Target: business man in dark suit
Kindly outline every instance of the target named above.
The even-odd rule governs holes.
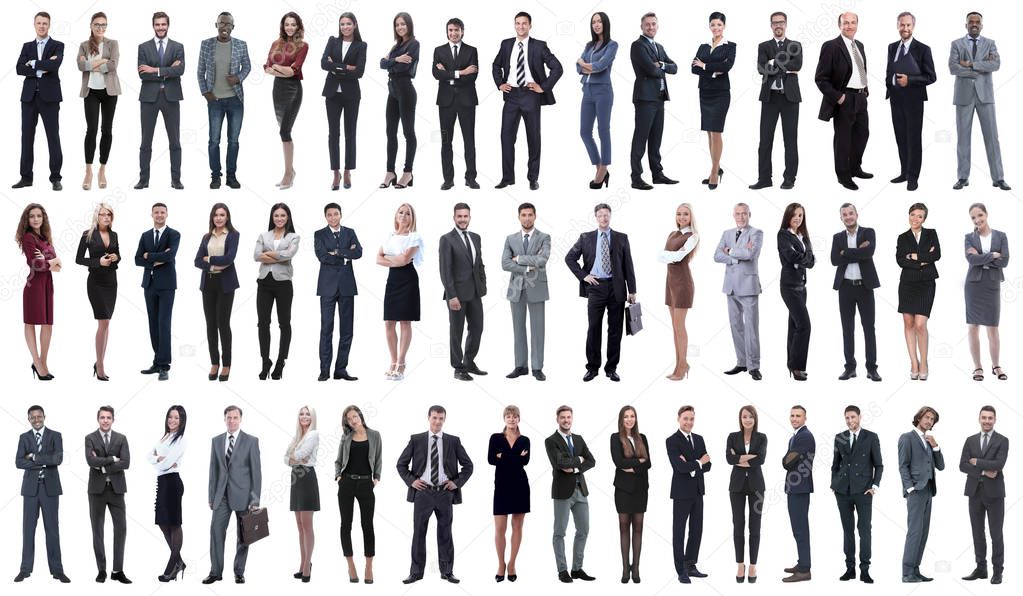
[[[463,42],[464,24],[460,18],[450,18],[446,25],[448,43],[436,47],[433,56],[432,76],[439,81],[437,99],[442,137],[441,142],[441,153],[443,180],[441,190],[450,190],[454,184],[453,151],[452,147],[455,121],[459,122],[463,143],[463,152],[466,165],[465,186],[478,190],[474,133],[476,107],[478,99],[475,85],[479,66],[477,49]]]
[[[457,203],[454,207],[453,221],[456,227],[439,239],[439,262],[440,276],[444,291],[443,297],[447,304],[449,317],[449,353],[455,379],[466,381],[474,380],[470,375],[487,375],[474,362],[478,352],[483,329],[483,311],[482,299],[486,294],[486,276],[482,258],[481,241],[479,234],[467,230],[471,219],[469,204]],[[468,332],[463,352],[461,336],[468,321]]]
[[[125,436],[112,430],[114,411],[111,406],[101,406],[97,413],[98,430],[85,436],[85,457],[90,469],[87,488],[94,549],[98,571],[96,582],[102,583],[107,579],[104,534],[106,510],[110,510],[114,531],[114,559],[110,579],[125,584],[132,584],[123,571],[126,528],[126,510],[124,496],[126,492],[125,470],[130,467],[130,454],[128,442]]]
[[[801,44],[786,37],[787,15],[779,11],[771,14],[770,19],[773,38],[758,45],[757,70],[763,76],[759,98],[761,104],[760,127],[760,141],[758,151],[758,180],[748,188],[756,190],[772,186],[772,154],[775,131],[780,116],[785,150],[785,167],[781,189],[793,189],[798,168],[798,144],[797,139],[799,108],[801,97],[797,73],[802,69],[803,53]]]
[[[563,404],[556,411],[558,430],[545,439],[545,449],[552,468],[552,496],[554,508],[554,522],[553,547],[559,580],[563,583],[571,583],[575,580],[591,581],[595,579],[582,569],[589,526],[588,490],[584,473],[595,466],[595,460],[584,439],[571,431],[573,420],[573,409]],[[570,571],[565,550],[565,539],[570,515],[575,529],[572,560]]]
[[[175,260],[180,241],[180,233],[166,225],[168,207],[162,203],[155,203],[151,210],[153,229],[142,233],[135,257],[135,265],[144,268],[142,283],[145,295],[151,343],[154,354],[153,362],[150,367],[141,371],[142,374],[157,374],[160,381],[168,380],[171,360],[171,320],[176,288]]]
[[[530,37],[531,17],[527,12],[518,12],[514,20],[516,37],[503,40],[492,66],[492,74],[495,85],[504,95],[501,132],[502,158],[502,179],[495,188],[499,189],[514,184],[515,143],[520,119],[525,123],[528,150],[528,163],[527,176],[531,190],[537,190],[540,162],[541,138],[541,106],[555,104],[553,88],[563,73],[563,67],[544,42]]]
[[[453,515],[453,505],[462,504],[461,489],[473,474],[473,464],[457,436],[443,433],[442,429],[446,418],[446,409],[439,405],[432,405],[428,412],[429,431],[412,435],[397,461],[397,472],[408,487],[407,501],[413,503],[413,536],[410,572],[402,583],[410,584],[423,579],[426,561],[426,538],[430,517],[436,515],[437,521],[438,561],[441,578],[456,585],[461,581],[453,574],[454,548],[451,531]]]
[[[49,179],[55,192],[62,190],[61,179],[62,155],[59,133],[59,110],[62,96],[58,71],[63,59],[64,44],[49,37],[50,14],[40,11],[34,17],[36,39],[23,45],[16,67],[16,74],[24,77],[21,95],[21,145],[20,180],[11,187],[16,189],[33,185],[34,143],[38,119],[42,118],[48,145],[50,174]]]
[[[353,381],[358,379],[347,372],[350,349],[353,339],[354,300],[358,292],[353,266],[353,260],[361,258],[363,249],[354,230],[341,225],[341,209],[339,204],[331,202],[324,207],[324,215],[328,226],[314,232],[314,252],[320,264],[317,283],[317,294],[320,298],[320,333],[319,350],[320,372],[317,381],[326,381],[330,376],[330,365],[333,358],[333,346],[334,312],[338,314],[340,331],[337,355],[334,365],[333,378]]]
[[[874,176],[862,170],[862,159],[869,135],[869,126],[867,106],[868,88],[866,61],[863,44],[854,39],[858,26],[858,17],[855,13],[847,12],[839,15],[838,22],[841,33],[837,38],[823,43],[814,80],[823,95],[822,102],[818,117],[824,121],[833,120],[834,130],[834,151],[835,171],[840,184],[850,190],[858,190],[853,178],[869,179]]]
[[[809,514],[810,496],[813,491],[813,462],[815,455],[815,438],[806,426],[806,409],[800,405],[795,405],[790,410],[790,423],[795,432],[788,442],[788,447],[782,463],[786,472],[784,489],[787,499],[787,506],[792,532],[797,546],[798,560],[796,564],[783,570],[790,575],[781,581],[788,583],[807,581],[811,579],[811,567]]]
[[[985,405],[980,409],[979,418],[981,432],[966,439],[960,461],[960,471],[966,474],[965,494],[969,499],[969,510],[973,539],[976,567],[972,573],[961,579],[969,581],[988,578],[986,538],[984,528],[985,516],[991,533],[993,574],[990,580],[992,584],[1001,584],[1004,564],[1004,549],[1003,530],[1005,507],[1004,467],[1006,463],[1009,447],[1009,439],[994,431],[996,412],[993,406]]]
[[[899,471],[902,482],[903,495],[907,503],[908,516],[907,531],[902,562],[902,583],[930,582],[934,578],[922,576],[919,569],[929,533],[932,499],[936,493],[936,470],[944,470],[943,455],[935,438],[929,433],[939,419],[938,413],[932,408],[924,406],[912,417],[914,429],[901,435],[898,442]]]
[[[150,178],[150,166],[157,116],[162,113],[168,141],[171,170],[171,187],[180,190],[184,188],[181,182],[180,102],[183,98],[180,79],[185,69],[185,57],[183,44],[168,38],[169,16],[163,12],[155,12],[152,17],[152,26],[155,34],[153,39],[138,45],[138,72],[140,79],[139,95],[142,138],[139,155],[140,169],[139,179],[134,188],[140,190],[148,187]]]
[[[867,377],[872,381],[878,382],[882,380],[877,370],[874,289],[881,287],[872,256],[876,247],[876,237],[873,228],[859,227],[857,208],[851,203],[843,203],[840,208],[840,216],[845,229],[834,235],[831,248],[831,262],[836,268],[833,289],[838,291],[839,307],[842,326],[845,363],[843,372],[837,379],[847,380],[856,376],[855,342],[855,317],[858,308],[864,336]]]
[[[610,229],[611,209],[607,203],[600,203],[593,209],[599,229],[583,233],[566,255],[565,263],[578,280],[580,297],[587,298],[588,328],[586,342],[586,373],[582,380],[588,382],[597,376],[601,359],[601,327],[606,309],[608,318],[608,338],[607,357],[604,369],[607,376],[613,381],[621,381],[616,371],[619,361],[626,300],[629,304],[635,304],[636,282],[628,236]]]
[[[860,409],[854,405],[848,405],[843,413],[848,430],[835,435],[831,473],[831,488],[835,495],[843,528],[846,571],[839,579],[844,582],[856,578],[856,547],[854,530],[858,530],[860,542],[860,580],[866,583],[873,583],[869,570],[871,555],[871,523],[873,498],[880,484],[883,467],[879,441],[876,434],[860,427]]]
[[[208,503],[212,513],[210,532],[210,554],[211,568],[208,576],[202,580],[202,584],[211,584],[222,579],[226,534],[232,513],[235,513],[237,532],[236,550],[233,565],[236,584],[243,584],[248,550],[248,545],[243,543],[241,528],[243,513],[259,509],[261,490],[261,464],[258,438],[240,430],[243,412],[239,407],[230,404],[224,411],[226,432],[212,438],[209,470]]]
[[[43,517],[48,567],[53,578],[63,583],[70,582],[63,570],[59,537],[58,516],[59,497],[62,493],[58,467],[62,463],[63,451],[61,434],[44,426],[46,414],[40,405],[33,405],[27,410],[28,420],[32,428],[20,436],[15,459],[16,467],[24,471],[21,492],[23,499],[23,529],[22,559],[19,573],[13,580],[18,583],[30,576],[33,570],[35,549],[35,532],[40,511]]]
[[[662,45],[654,41],[659,26],[656,13],[648,12],[641,19],[641,36],[630,45],[630,58],[635,75],[635,79],[632,98],[635,110],[635,122],[630,155],[632,187],[639,190],[649,190],[654,188],[642,179],[642,157],[646,151],[653,184],[676,184],[677,180],[667,177],[663,172],[660,151],[664,122],[664,103],[670,99],[667,87],[666,75],[677,73],[677,64],[668,57]]]
[[[704,475],[710,471],[711,463],[703,437],[692,432],[695,419],[695,408],[686,404],[678,410],[679,430],[667,438],[666,445],[668,457],[673,469],[670,493],[673,504],[672,536],[674,563],[679,583],[691,584],[691,577],[703,578],[707,575],[696,568],[702,538],[703,522],[703,497],[705,493]],[[685,535],[688,522],[688,539]]]
[[[917,190],[921,166],[924,103],[927,99],[926,86],[936,82],[936,74],[930,47],[914,39],[915,16],[908,12],[901,12],[898,17],[898,29],[901,40],[889,44],[886,77],[886,99],[890,100],[893,125],[898,148],[901,167],[899,175],[891,180],[892,184],[906,182],[908,191]]]

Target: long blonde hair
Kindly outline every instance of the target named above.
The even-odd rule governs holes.
[[[677,210],[684,208],[688,210],[690,215],[690,221],[689,226],[693,234],[698,235],[699,234],[695,219],[694,211],[692,205],[684,202],[677,207]],[[690,261],[695,255],[699,248],[699,243],[687,256]]]
[[[305,438],[308,433],[303,433],[301,425],[298,419],[296,417],[296,431],[288,447],[287,456],[289,458],[293,457],[296,448]],[[306,409],[309,413],[311,419],[308,431],[316,430],[317,422],[317,416],[314,408],[307,406],[301,406],[298,412],[300,416],[302,409]]]

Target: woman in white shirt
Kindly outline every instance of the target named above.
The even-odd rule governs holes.
[[[659,257],[660,262],[667,264],[666,289],[666,304],[669,309],[673,330],[675,353],[675,366],[672,374],[666,377],[670,380],[680,380],[687,376],[690,366],[687,360],[688,336],[685,324],[688,311],[692,306],[695,292],[693,279],[690,270],[690,262],[694,256],[699,242],[699,238],[690,203],[683,203],[677,207],[675,215],[676,230],[669,234],[664,248]]]
[[[295,514],[299,535],[301,558],[300,570],[293,576],[305,582],[310,582],[311,566],[311,558],[314,542],[312,519],[314,512],[320,509],[318,484],[315,472],[316,459],[319,443],[319,437],[316,428],[316,413],[314,408],[304,406],[299,409],[295,434],[285,454],[285,463],[291,467],[291,481],[290,508]]]
[[[163,574],[157,577],[162,582],[176,580],[186,567],[180,553],[183,541],[182,524],[182,505],[183,484],[180,477],[181,465],[186,446],[184,436],[187,419],[186,410],[181,405],[173,405],[168,409],[165,419],[165,431],[161,439],[147,454],[147,459],[157,472],[157,490],[155,508],[155,522],[160,528],[170,549],[171,553]]]
[[[378,251],[376,263],[389,269],[384,298],[384,316],[386,337],[391,359],[391,367],[386,373],[388,380],[403,380],[406,365],[405,360],[411,341],[412,321],[420,321],[420,303],[419,280],[416,267],[421,265],[423,241],[416,231],[416,218],[414,209],[409,203],[402,203],[396,212],[393,224],[394,230]],[[396,326],[400,326],[400,340],[397,331]]]
[[[98,174],[98,185],[100,189],[106,188],[105,166],[109,157],[112,140],[112,124],[118,97],[121,92],[116,70],[119,57],[119,49],[117,41],[105,37],[107,26],[107,16],[102,12],[96,12],[90,19],[90,38],[80,44],[76,62],[79,69],[82,73],[82,84],[79,96],[83,98],[87,125],[85,141],[85,152],[86,170],[82,185],[83,190],[90,190],[93,177],[92,166],[95,155],[97,132],[99,128],[103,132],[99,143],[100,153],[100,166]],[[100,115],[103,121],[100,126]]]

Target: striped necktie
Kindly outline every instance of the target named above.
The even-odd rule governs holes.
[[[516,61],[516,85],[519,87],[525,87],[525,55],[523,42],[519,41],[518,44],[518,53]]]
[[[41,433],[36,431],[35,435],[36,441],[36,452],[37,454],[41,453],[42,446],[41,445]],[[38,473],[38,478],[44,478],[44,471],[41,469]]]
[[[430,465],[431,469],[430,474],[430,481],[432,486],[437,487],[440,483],[440,464],[438,446],[438,436],[433,434],[430,452]]]

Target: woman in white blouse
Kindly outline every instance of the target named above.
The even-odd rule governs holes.
[[[265,380],[269,374],[271,379],[280,380],[289,351],[292,333],[291,322],[291,311],[294,292],[292,282],[293,274],[292,259],[299,249],[300,236],[296,234],[289,207],[284,203],[277,203],[271,207],[268,231],[261,233],[256,240],[253,257],[260,265],[257,282],[256,304],[258,337],[262,366],[259,375],[259,380]],[[275,301],[280,332],[278,353],[276,366],[270,358],[270,324],[271,314]]]
[[[316,428],[316,413],[314,408],[304,406],[299,409],[295,434],[285,454],[285,463],[291,467],[291,483],[290,508],[295,514],[299,535],[301,559],[300,570],[293,576],[305,582],[310,582],[311,566],[311,556],[314,544],[314,537],[312,521],[313,512],[320,510],[318,483],[315,472],[316,459],[319,443],[319,437]]]
[[[665,247],[659,257],[660,262],[667,264],[666,290],[666,304],[669,309],[673,329],[675,352],[675,366],[673,372],[667,378],[675,381],[683,379],[688,373],[690,366],[687,361],[688,337],[685,323],[688,310],[693,306],[694,284],[689,264],[697,249],[699,239],[691,205],[683,202],[677,207],[675,215],[676,230],[669,234]]]
[[[185,432],[187,417],[185,409],[179,405],[173,405],[168,409],[165,419],[165,430],[161,440],[147,453],[147,461],[156,469],[158,483],[155,507],[155,522],[160,528],[170,549],[171,553],[163,574],[157,577],[162,582],[176,580],[186,567],[180,553],[183,543],[181,502],[183,491],[183,484],[180,477],[182,459],[186,449]]]
[[[98,185],[100,189],[106,188],[105,166],[109,157],[112,140],[112,123],[118,97],[121,93],[116,69],[119,58],[119,49],[117,41],[105,37],[107,26],[107,16],[102,12],[97,12],[91,16],[89,39],[80,44],[76,62],[79,69],[82,73],[82,83],[80,97],[84,98],[84,104],[87,127],[84,147],[85,151],[86,170],[82,185],[83,190],[90,190],[93,177],[92,165],[95,156],[97,132],[99,128],[103,132],[99,143],[100,153],[100,166],[98,174]],[[100,115],[103,121],[100,126]]]
[[[385,374],[389,380],[403,380],[406,366],[405,360],[411,341],[412,321],[420,321],[420,303],[419,280],[416,268],[422,264],[423,240],[416,230],[416,218],[414,209],[409,203],[402,203],[396,212],[393,224],[394,230],[379,249],[376,260],[377,264],[389,268],[384,298],[384,315],[386,339],[391,358],[391,366]],[[400,340],[397,331],[396,326],[400,326]]]

